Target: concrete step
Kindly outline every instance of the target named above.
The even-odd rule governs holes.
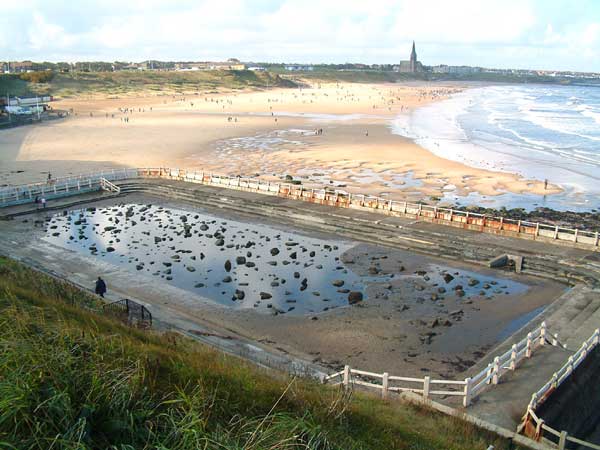
[[[587,296],[588,302],[584,309],[583,309],[567,322],[563,322],[561,327],[555,326],[551,327],[551,333],[557,333],[561,342],[565,345],[571,338],[571,337],[579,333],[582,326],[600,310],[600,299],[594,301],[594,299]],[[568,348],[572,348],[570,345]]]
[[[588,318],[577,327],[571,335],[567,338],[566,343],[568,349],[577,350],[582,344],[586,340],[593,334],[596,329],[600,328],[600,297],[595,303],[597,308],[589,314]]]

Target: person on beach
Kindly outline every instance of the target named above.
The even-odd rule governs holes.
[[[99,276],[95,284],[95,293],[101,297],[104,298],[104,294],[106,293],[107,289],[106,284],[102,278],[100,277]]]
[[[546,178],[544,181],[544,190],[547,190],[548,181]]]

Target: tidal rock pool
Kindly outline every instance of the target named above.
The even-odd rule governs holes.
[[[106,208],[89,208],[54,216],[47,223],[45,240],[53,244],[102,259],[110,263],[195,293],[229,307],[243,309],[251,308],[261,312],[273,314],[306,314],[322,312],[362,300],[365,288],[362,279],[343,264],[339,257],[353,245],[339,241],[327,241],[280,230],[263,225],[226,220],[210,215],[152,205],[124,204]]]

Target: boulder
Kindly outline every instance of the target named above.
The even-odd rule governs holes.
[[[450,283],[453,279],[454,281],[454,276],[448,273],[445,273],[443,276],[443,278],[446,283]]]
[[[348,301],[350,305],[356,304],[362,301],[363,300],[363,296],[362,292],[358,291],[351,291],[348,295]]]

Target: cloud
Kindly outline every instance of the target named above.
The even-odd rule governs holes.
[[[100,0],[23,0],[8,3],[0,16],[0,53],[14,59],[106,59],[142,60],[152,58],[168,60],[215,59],[237,56],[250,60],[313,62],[394,62],[407,57],[412,39],[416,40],[419,55],[425,64],[487,64],[499,67],[523,67],[572,68],[580,70],[600,70],[600,62],[592,59],[600,50],[600,19],[600,4],[592,0],[580,0],[574,5],[567,0],[211,0]]]

